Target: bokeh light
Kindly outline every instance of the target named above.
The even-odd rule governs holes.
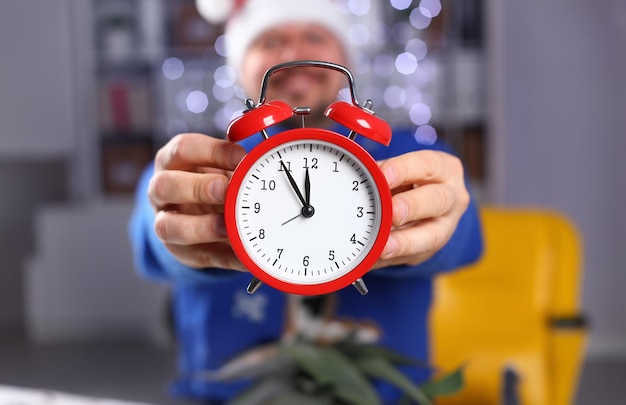
[[[354,24],[349,28],[347,32],[349,41],[354,45],[358,46],[362,46],[367,44],[370,40],[370,30],[366,25],[362,24]]]
[[[226,132],[228,126],[232,120],[239,116],[243,114],[244,109],[244,105],[240,100],[236,99],[232,99],[225,103],[224,103],[220,109],[218,109],[214,116],[214,123],[217,128],[222,131]]]
[[[432,18],[428,15],[424,15],[423,10],[419,8],[416,8],[411,11],[410,15],[409,20],[412,26],[418,29],[423,29],[427,28],[430,24]]]
[[[220,35],[216,40],[214,44],[214,48],[216,53],[221,56],[224,57],[228,57],[227,52],[225,44],[226,40],[226,35]]]
[[[352,99],[350,89],[346,87],[339,90],[337,96],[337,100],[344,101],[350,103],[352,102]]]
[[[234,97],[234,91],[232,86],[229,86],[223,87],[215,83],[215,84],[212,89],[212,94],[214,98],[222,102],[226,102]]]
[[[390,3],[395,9],[400,10],[404,10],[408,8],[411,4],[413,0],[390,0]]]
[[[234,70],[230,66],[226,65],[222,65],[215,69],[213,76],[216,85],[223,88],[232,87],[236,80],[236,74]]]
[[[409,116],[412,122],[417,125],[423,125],[429,122],[432,116],[431,110],[429,106],[423,103],[417,103],[412,106],[409,111]]]
[[[207,94],[199,90],[194,90],[188,94],[185,101],[187,109],[191,112],[197,114],[204,112],[207,108],[209,104],[209,100]]]
[[[163,74],[167,79],[172,80],[176,80],[182,77],[185,71],[184,65],[182,61],[175,57],[170,57],[165,60],[162,64],[161,69]]]
[[[409,75],[413,74],[416,70],[418,65],[417,58],[412,54],[408,52],[405,52],[398,55],[395,60],[395,67],[398,72],[404,75]]]
[[[422,14],[428,17],[433,18],[439,15],[441,11],[442,7],[440,0],[421,0],[419,4],[419,8]]]
[[[409,52],[414,55],[417,60],[419,61],[425,58],[428,52],[427,48],[427,44],[422,39],[418,38],[413,38],[406,42],[405,49],[408,53]]]
[[[370,0],[348,0],[347,4],[348,10],[352,13],[357,16],[361,16],[366,15],[369,11],[371,7]]]
[[[414,134],[414,137],[417,142],[424,145],[433,145],[437,140],[437,133],[434,127],[427,125],[422,125],[417,128]]]
[[[405,89],[401,87],[396,85],[391,86],[386,88],[384,92],[384,96],[383,96],[385,104],[391,108],[399,108],[403,106],[407,98]]]

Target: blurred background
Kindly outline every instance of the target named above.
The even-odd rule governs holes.
[[[193,0],[0,0],[0,251],[0,384],[26,385],[166,403],[165,386],[175,367],[166,321],[166,286],[147,283],[135,276],[125,226],[132,207],[132,192],[138,176],[157,148],[178,132],[196,131],[222,137],[228,122],[243,111],[243,95],[235,83],[235,73],[224,64],[222,27],[209,25],[197,15]],[[476,195],[482,203],[549,208],[563,212],[577,224],[584,242],[583,308],[590,321],[590,337],[579,403],[624,403],[607,401],[626,392],[619,384],[626,376],[626,191],[626,4],[623,0],[530,0],[523,2],[496,0],[341,0],[340,10],[356,18],[348,33],[359,52],[355,70],[358,99],[372,98],[375,112],[395,125],[409,125],[420,142],[448,141],[464,160]],[[146,375],[146,383],[130,382],[119,370]],[[72,371],[52,378],[61,365]]]

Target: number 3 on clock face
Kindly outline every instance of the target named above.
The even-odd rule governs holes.
[[[247,155],[233,174],[226,196],[225,207],[226,226],[231,244],[238,257],[256,278],[273,287],[289,293],[311,295],[323,294],[335,291],[353,283],[369,271],[381,254],[389,235],[391,224],[391,195],[385,179],[377,164],[369,154],[352,140],[330,131],[313,128],[297,128],[278,134],[262,142]]]

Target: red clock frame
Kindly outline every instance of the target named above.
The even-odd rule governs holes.
[[[365,149],[349,138],[328,130],[316,128],[298,128],[285,131],[264,140],[251,151],[240,163],[234,172],[227,189],[225,200],[225,221],[228,237],[234,252],[245,267],[259,280],[277,289],[288,293],[304,295],[317,295],[330,293],[350,285],[369,271],[380,256],[386,244],[391,230],[392,218],[392,204],[391,193],[386,180],[377,163]],[[314,284],[297,284],[278,279],[263,270],[249,255],[244,245],[237,225],[236,212],[236,200],[243,181],[252,166],[267,152],[281,145],[292,141],[296,141],[304,143],[308,141],[324,141],[342,147],[354,155],[360,161],[371,174],[376,187],[379,193],[381,204],[381,219],[378,234],[370,250],[359,264],[349,272],[338,278],[327,282]]]

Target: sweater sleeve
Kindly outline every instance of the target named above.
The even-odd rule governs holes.
[[[236,272],[222,269],[195,269],[182,264],[170,253],[156,235],[154,231],[154,225],[155,213],[149,201],[147,192],[150,179],[153,173],[153,164],[150,164],[144,171],[137,185],[133,212],[129,221],[128,229],[135,267],[140,274],[148,279],[161,280],[166,280],[185,283],[207,283],[216,282],[226,278],[234,276]]]

